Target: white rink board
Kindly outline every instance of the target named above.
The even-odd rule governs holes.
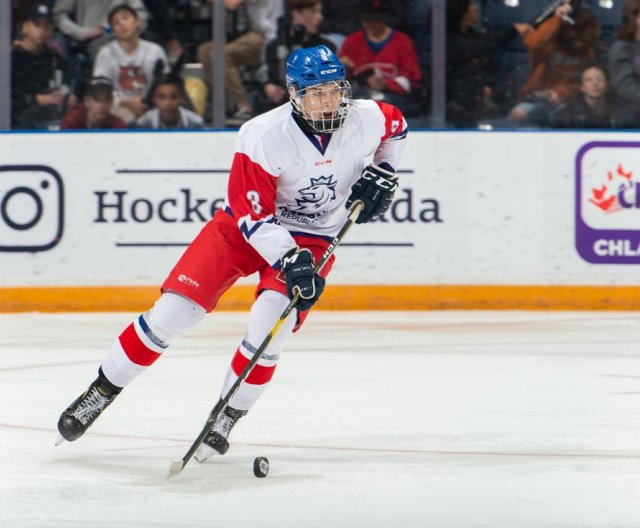
[[[332,273],[332,282],[339,284],[478,284],[576,285],[640,284],[637,263],[595,263],[586,261],[576,250],[576,159],[581,148],[592,141],[634,141],[631,133],[522,133],[410,132],[401,168],[401,183],[392,215],[372,226],[355,226],[345,242],[369,245],[338,248],[339,263]],[[226,180],[232,157],[235,131],[176,133],[133,132],[0,134],[0,258],[2,262],[1,286],[112,285],[155,285],[161,281],[215,206],[220,206],[226,194]],[[600,171],[588,181],[598,186],[600,174],[616,168],[617,156],[594,160],[592,151],[585,159]],[[617,214],[615,227],[633,229],[640,204]],[[636,182],[640,173],[640,153],[630,149],[622,159]],[[54,245],[59,221],[63,226],[59,242]],[[600,211],[596,210],[584,214],[589,222]]]

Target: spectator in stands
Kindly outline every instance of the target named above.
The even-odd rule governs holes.
[[[354,81],[354,96],[364,98],[386,101],[400,108],[405,116],[415,115],[416,111],[414,96],[419,89],[422,74],[414,45],[408,35],[389,26],[387,20],[389,9],[386,0],[363,0],[360,12],[362,29],[347,36],[339,53],[340,59],[347,68],[349,77]]]
[[[334,43],[336,48],[340,49],[347,35],[358,31],[361,27],[360,10],[362,6],[362,0],[322,0],[323,5],[324,25],[324,32],[329,39]],[[406,12],[406,0],[395,0],[388,5],[387,21],[390,26],[399,30],[404,30],[405,26]]]
[[[447,0],[447,118],[455,127],[467,127],[476,126],[479,120],[497,118],[501,113],[500,104],[501,100],[498,58],[498,54],[508,42],[520,35],[525,35],[534,29],[529,24],[521,23],[485,33],[479,32],[476,28],[478,21],[478,4],[473,0]]]
[[[624,111],[617,98],[610,92],[605,67],[598,64],[590,64],[581,73],[580,92],[563,103],[558,108],[551,116],[551,126],[557,128],[579,128],[594,129],[617,128],[627,128],[631,126],[632,120],[630,114]]]
[[[52,11],[46,3],[38,3],[29,8],[20,24],[20,33],[17,37],[11,55],[11,107],[13,128],[29,129],[56,126],[62,116],[68,93],[68,67],[63,58],[48,47],[47,43],[54,31]]]
[[[95,77],[89,81],[88,86],[83,99],[83,104],[76,104],[64,117],[61,123],[61,129],[123,129],[127,127],[126,123],[121,119],[111,113],[113,102],[113,85],[110,80],[105,77]]]
[[[320,27],[323,19],[322,10],[322,0],[287,0],[288,11],[290,15],[281,26],[277,39],[271,41],[266,48],[267,81],[262,84],[262,90],[267,101],[266,107],[272,108],[289,100],[289,96],[283,82],[286,59],[292,51],[300,47],[314,47],[320,45],[325,45],[335,52],[336,50],[333,42],[319,35]]]
[[[66,35],[76,44],[85,45],[91,57],[95,58],[100,48],[112,40],[108,19],[108,15],[117,5],[125,3],[131,6],[135,11],[140,22],[141,30],[146,27],[147,11],[141,0],[55,0],[54,13],[56,25],[60,32]]]
[[[636,114],[640,112],[640,0],[627,0],[623,6],[622,19],[615,39],[608,52],[608,66],[612,89],[633,109]]]
[[[568,1],[556,8],[555,15],[545,21],[536,29],[525,36],[524,41],[530,53],[532,65],[528,79],[521,88],[520,93],[521,102],[510,112],[510,118],[516,122],[543,125],[548,123],[549,112],[561,103],[579,92],[580,88],[579,72],[596,59],[600,43],[600,27],[596,18],[589,10],[582,8],[572,14],[572,4]],[[573,19],[573,24],[566,20],[570,14]]]
[[[184,107],[185,93],[184,80],[176,73],[162,76],[154,85],[149,95],[154,107],[137,119],[133,125],[137,128],[164,129],[196,129],[203,128],[204,123],[202,117],[196,113]]]
[[[256,67],[263,63],[265,47],[268,42],[276,38],[278,19],[283,13],[283,0],[223,0],[227,10],[228,22],[232,30],[224,47],[225,61],[225,87],[235,108],[234,119],[247,120],[253,116],[253,109],[241,76],[240,67]],[[208,42],[201,45],[198,49],[198,59],[203,65],[203,74],[210,87],[214,86],[211,81],[213,76],[213,58],[214,42]]]
[[[160,75],[168,72],[168,60],[164,51],[159,45],[139,38],[141,23],[135,9],[126,4],[117,5],[109,14],[108,21],[115,39],[100,50],[96,58],[93,73],[94,77],[101,76],[109,78],[115,86],[115,98],[114,113],[129,123],[147,110],[145,99],[151,86]]]

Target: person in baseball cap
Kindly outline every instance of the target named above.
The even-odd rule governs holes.
[[[50,6],[44,3],[36,3],[27,8],[21,20],[21,24],[20,28],[22,37],[26,36],[34,41],[34,45],[38,48],[45,45],[48,39],[53,35],[54,27],[54,20],[52,10]]]
[[[12,73],[11,80],[11,89],[12,127],[17,128],[36,128],[44,126],[59,119],[65,100],[65,95],[61,89],[60,80],[56,80],[56,71],[65,71],[61,64],[65,61],[48,46],[48,41],[53,36],[54,26],[51,8],[47,4],[39,3],[29,6],[19,17],[20,23],[19,30],[11,52]]]
[[[127,127],[126,123],[121,119],[111,113],[114,99],[114,88],[113,84],[109,78],[102,76],[98,76],[91,79],[88,83],[83,100],[83,104],[79,104],[72,108],[62,120],[60,129],[122,129]]]

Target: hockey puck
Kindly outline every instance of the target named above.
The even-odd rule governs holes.
[[[253,467],[253,471],[254,475],[258,478],[264,478],[268,475],[269,469],[269,460],[265,457],[256,457],[254,461]]]

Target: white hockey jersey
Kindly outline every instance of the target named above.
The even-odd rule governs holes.
[[[358,179],[365,164],[365,158],[372,156],[375,164],[394,171],[398,168],[399,158],[408,129],[401,112],[395,107],[385,103],[368,100],[355,100],[341,128],[331,134],[313,135],[304,132],[292,117],[292,105],[288,103],[248,121],[241,128],[237,138],[234,157],[230,173],[226,209],[235,218],[244,237],[268,263],[278,268],[280,258],[289,250],[297,246],[291,234],[333,238],[347,219],[348,212],[345,206],[353,184]]]

